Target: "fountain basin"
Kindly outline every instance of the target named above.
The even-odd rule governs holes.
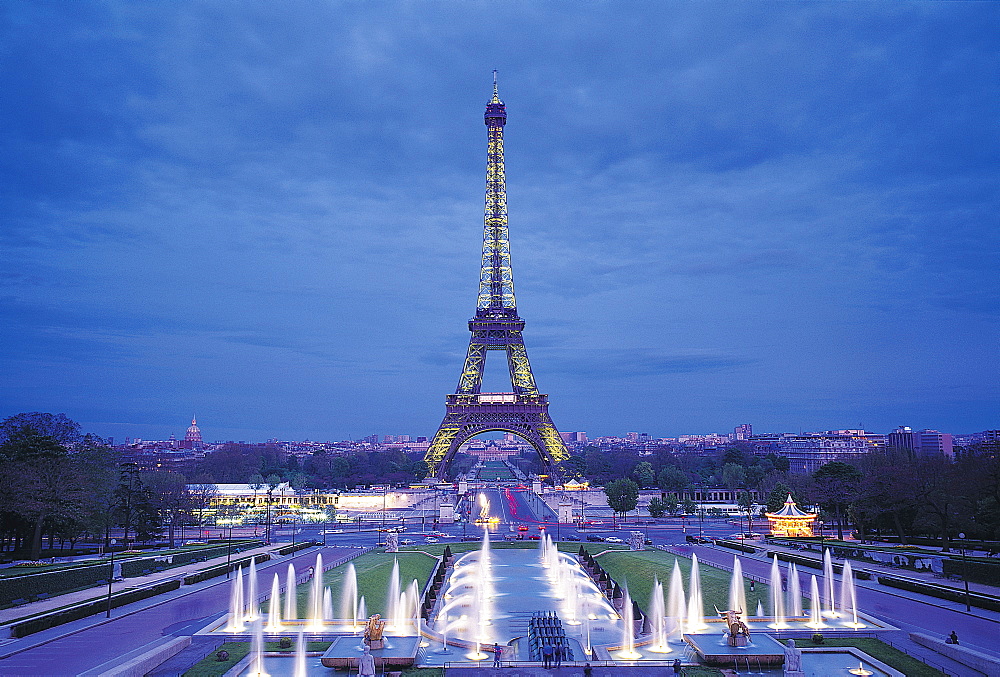
[[[375,657],[376,668],[387,667],[411,667],[415,661],[422,637],[415,636],[386,636],[384,648],[372,650],[371,654]],[[363,652],[362,638],[355,636],[341,636],[336,638],[321,658],[322,665],[329,668],[347,668],[356,670],[358,666],[358,661]]]
[[[717,667],[745,665],[748,657],[753,664],[764,666],[775,666],[784,664],[784,648],[782,644],[767,634],[752,634],[751,643],[742,647],[731,647],[719,633],[689,633],[683,635],[684,640],[692,647],[706,665]]]

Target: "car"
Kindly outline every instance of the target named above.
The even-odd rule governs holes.
[[[529,539],[530,540],[540,540],[540,536],[536,534],[532,534],[528,537]]]
[[[592,534],[587,536],[587,541],[592,542],[602,542],[605,540],[604,537],[597,535]]]
[[[408,538],[404,538],[399,541],[400,546],[401,545],[410,545],[415,544],[413,540]]]
[[[435,537],[431,536],[429,536],[425,538],[425,543],[431,544],[438,543],[439,539]]]
[[[654,542],[650,539],[646,538],[644,541],[644,544],[647,545],[652,545],[653,543]]]
[[[605,542],[614,543],[621,543],[625,542],[621,538],[613,536],[609,536],[604,539]]]
[[[569,541],[579,541],[582,539],[578,536],[574,535],[568,535],[564,537],[564,540]]]
[[[517,527],[518,531],[524,532],[529,530],[529,527],[526,525],[521,525]]]
[[[470,542],[477,541],[481,540],[477,537],[475,536],[463,536],[460,541],[466,542]]]

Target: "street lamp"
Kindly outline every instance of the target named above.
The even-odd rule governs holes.
[[[114,539],[110,539],[110,550],[111,554],[110,563],[110,571],[108,579],[108,594],[106,615],[107,619],[111,617],[112,591],[112,585],[114,578],[114,545],[117,541]]]
[[[957,534],[961,542],[961,550],[963,558],[963,576],[966,600],[966,608],[967,612],[971,612],[971,603],[969,585],[967,573],[967,553],[965,545],[965,532]]]

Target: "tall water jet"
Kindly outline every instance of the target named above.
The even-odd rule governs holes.
[[[788,579],[788,599],[787,607],[789,614],[793,617],[803,617],[803,612],[802,597],[799,576],[796,564],[792,562],[789,568]]]
[[[700,573],[697,555],[692,554],[691,569],[689,579],[689,594],[687,620],[687,626],[689,631],[698,631],[706,629],[708,627],[704,620],[704,607],[700,579]]]
[[[251,661],[249,669],[247,673],[248,677],[268,677],[264,667],[264,648],[262,624],[259,620],[254,622],[253,635],[251,645]]]
[[[732,574],[730,583],[728,603],[729,605],[728,609],[733,610],[738,612],[740,618],[743,622],[747,622],[748,613],[744,582],[741,562],[738,556],[734,556],[734,561]]]
[[[664,600],[664,592],[662,584],[654,576],[654,584],[649,606],[649,612],[652,628],[652,645],[649,650],[658,653],[667,653],[671,651],[667,643],[669,630],[667,624]]]
[[[242,567],[237,569],[236,574],[232,580],[230,599],[230,609],[229,620],[226,630],[232,632],[243,632],[245,620],[243,594]]]
[[[329,622],[334,617],[332,597],[332,593],[331,589],[328,585],[324,590],[323,596],[322,615],[324,622]]]
[[[323,629],[323,615],[322,611],[323,589],[323,564],[322,555],[318,553],[316,559],[310,586],[308,621],[307,629],[317,631]]]
[[[770,575],[770,593],[771,613],[773,617],[773,622],[768,626],[775,629],[783,629],[789,627],[787,626],[781,573],[776,553],[772,559]]]
[[[269,632],[279,632],[281,628],[280,580],[276,572],[273,577],[270,596],[268,606],[268,613],[266,630]]]
[[[387,621],[393,624],[396,622],[400,593],[400,577],[398,559],[394,557],[392,569],[387,588],[386,605],[384,612],[384,616]],[[395,630],[394,626],[391,630]]]
[[[824,578],[823,585],[824,589],[823,594],[826,604],[825,612],[829,616],[834,617],[838,616],[835,606],[835,596],[834,589],[835,585],[833,568],[831,554],[829,548],[825,549],[823,558],[824,564],[823,574]]]
[[[295,570],[293,564],[289,563],[286,574],[285,602],[284,609],[284,617],[286,621],[290,621],[294,620],[298,617],[297,608],[297,591]]]
[[[842,571],[840,608],[843,615],[850,615],[851,621],[844,624],[857,629],[866,626],[858,622],[858,617],[856,591],[852,568],[850,560],[845,560]]]
[[[679,641],[683,643],[683,626],[685,614],[685,596],[681,571],[677,559],[675,558],[669,589],[667,604],[667,613],[674,623],[671,629],[671,634],[676,636]]]
[[[364,623],[367,618],[367,613],[365,597],[363,595],[359,598],[356,616],[360,623],[359,628],[364,628]]]
[[[406,591],[407,599],[407,606],[414,630],[415,635],[419,636],[420,604],[419,582],[415,579],[411,579],[411,582]]]
[[[635,651],[635,621],[633,611],[633,606],[627,584],[623,586],[624,599],[622,613],[623,626],[622,645],[622,650],[616,654],[618,657],[629,660],[635,660],[641,658],[641,654]]]
[[[345,622],[351,619],[353,628],[357,628],[357,600],[358,594],[356,570],[353,563],[348,563],[343,580],[340,599],[339,618]]]
[[[299,630],[296,647],[295,660],[293,671],[293,677],[308,677],[307,671],[306,657],[307,647],[303,632]]]
[[[256,568],[255,557],[251,557],[248,570],[247,597],[246,601],[247,609],[245,618],[249,623],[260,618],[258,587],[257,584],[257,572]]]
[[[814,629],[818,629],[826,627],[822,619],[821,607],[822,603],[820,597],[816,575],[811,575],[811,586],[810,591],[811,595],[810,606],[810,621],[807,625]]]

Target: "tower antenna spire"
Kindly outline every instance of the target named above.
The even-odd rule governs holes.
[[[494,69],[493,72],[494,96],[498,96],[497,73],[497,69]]]

